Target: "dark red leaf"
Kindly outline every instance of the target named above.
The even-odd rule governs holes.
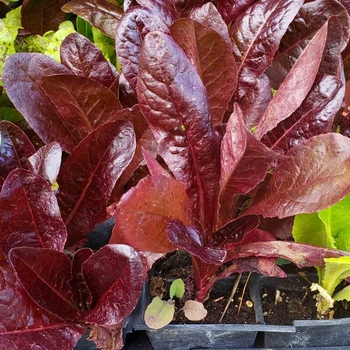
[[[294,216],[290,217],[289,217],[282,219],[274,218],[270,218],[262,219],[261,221],[260,228],[271,233],[274,237],[280,240],[288,241],[292,240],[292,230],[294,222]]]
[[[64,21],[65,15],[61,10],[61,8],[68,0],[52,0],[48,2],[47,0],[23,0],[21,11],[21,23],[25,30],[42,35],[46,32],[51,30],[56,31],[60,23]]]
[[[188,16],[191,12],[191,11],[197,7],[202,6],[204,2],[204,0],[173,0],[175,7],[181,18],[182,17],[188,17]]]
[[[207,90],[212,122],[214,126],[219,125],[235,90],[237,82],[235,61],[230,48],[222,37],[215,31],[195,21],[188,19],[179,19],[171,26],[170,31],[173,38],[176,42],[184,51],[187,56],[196,68]]]
[[[220,172],[219,165],[219,138],[211,124],[206,91],[194,67],[179,46],[166,34],[159,32],[152,32],[145,37],[142,51],[140,57],[140,68],[137,91],[141,110],[148,122],[159,145],[158,153],[162,156],[171,171],[177,179],[184,182],[193,206],[194,213],[202,224],[207,232],[211,232],[214,222]]]
[[[11,11],[11,8],[6,4],[2,2],[0,2],[0,18],[5,18],[7,13]]]
[[[75,320],[78,316],[78,311],[73,300],[73,294],[69,282],[71,279],[71,263],[68,257],[64,253],[42,248],[21,247],[12,249],[9,254],[10,261],[22,285],[31,297],[36,303],[50,312],[66,320]]]
[[[235,217],[234,196],[238,194],[246,194],[256,187],[265,177],[273,161],[282,157],[271,150],[255,138],[255,136],[248,131],[245,125],[242,112],[237,104],[235,104],[233,113],[228,121],[225,134],[222,140],[220,156],[221,166],[220,195],[220,203],[219,216],[223,225]]]
[[[266,217],[277,217],[282,218],[301,213],[310,213],[317,212],[336,203],[347,195],[350,191],[350,184],[347,180],[350,173],[350,140],[342,135],[334,133],[327,133],[329,134],[320,135],[304,141],[287,152],[287,158],[281,162],[269,180],[266,186],[258,194],[255,202],[252,207],[247,210],[244,214],[260,214]]]
[[[24,246],[49,248],[54,250],[63,251],[67,236],[67,232],[63,221],[61,217],[60,212],[55,195],[47,181],[40,176],[23,169],[16,169],[6,179],[2,187],[0,197],[0,244],[2,252],[7,255],[11,248]]]
[[[55,350],[61,350],[63,349],[72,350],[77,341],[85,331],[85,327],[67,322],[52,314],[38,306],[28,295],[20,285],[13,270],[8,265],[3,259],[0,263],[0,284],[1,288],[0,299],[0,343],[2,349],[21,350],[30,349],[34,343],[36,346],[40,346],[46,349]]]
[[[138,103],[136,92],[131,86],[124,76],[123,72],[119,76],[119,98],[124,107],[132,107]]]
[[[62,154],[62,150],[60,146],[57,142],[52,142],[42,147],[34,154],[30,157],[28,159],[30,169],[35,173],[41,176],[47,180],[52,184],[56,179],[58,175],[60,169]]]
[[[314,36],[296,62],[267,108],[257,127],[255,134],[258,139],[274,128],[280,122],[288,117],[299,107],[311,88],[313,84],[320,65],[327,38],[328,22],[321,27],[321,28]]]
[[[72,266],[72,278],[69,282],[72,290],[75,302],[81,309],[86,309],[88,304],[89,306],[92,301],[92,297],[91,293],[87,287],[85,279],[83,275],[82,265],[93,253],[92,249],[86,248],[82,248],[75,252],[73,259]]]
[[[106,0],[72,0],[66,4],[62,7],[62,11],[67,12],[72,12],[91,24],[92,26],[97,28],[109,37],[114,38],[115,34],[115,29],[120,19],[123,14],[123,10],[118,6]]]
[[[243,13],[244,11],[248,9],[248,7],[256,0],[217,0],[217,7],[224,20],[227,24],[237,19],[239,15]]]
[[[62,43],[60,49],[61,62],[74,73],[77,75],[89,78],[97,81],[107,87],[111,87],[115,80],[115,75],[108,61],[104,57],[101,51],[88,39],[78,33],[73,33],[66,37]]]
[[[193,20],[216,31],[228,45],[232,52],[232,42],[229,35],[227,26],[223,20],[220,14],[216,8],[213,4],[209,2],[201,7],[195,8],[191,13],[189,18]]]
[[[9,122],[5,121],[1,121],[0,124],[0,176],[4,178],[13,170],[17,168],[21,168],[28,169],[27,160],[36,150],[24,132],[19,128],[15,125]]]
[[[150,10],[146,8],[137,6],[139,7],[134,7],[124,14],[116,29],[116,51],[118,62],[120,63],[123,75],[130,84],[133,89],[136,90],[137,77],[139,69],[139,59],[142,42],[147,33],[155,30],[159,30],[168,33],[169,31],[167,25],[155,14]]]
[[[11,56],[7,59],[2,78],[8,95],[10,99],[16,108],[24,117],[28,123],[44,142],[58,141],[64,151],[71,152],[78,141],[72,133],[71,127],[65,123],[50,100],[45,94],[41,88],[43,77],[60,74],[72,74],[66,67],[58,63],[49,57],[42,54],[17,53]]]
[[[54,76],[43,77],[41,88],[56,108],[61,117],[62,122],[69,128],[76,141],[79,142],[92,131],[98,127],[106,123],[116,119],[116,113],[123,108],[116,96],[106,87],[100,83],[85,77],[70,75],[58,75]]]
[[[125,245],[107,245],[99,250],[84,262],[83,267],[83,273],[87,284],[92,294],[94,308],[86,312],[84,318],[85,322],[101,325],[116,325],[132,312],[136,305],[140,296],[142,287],[144,280],[142,260],[135,249]]]
[[[167,26],[171,26],[172,24],[178,17],[174,4],[172,0],[137,0],[138,4],[150,10],[162,20]]]
[[[137,4],[139,3],[135,0],[124,0],[123,5],[124,12],[125,12],[131,8],[131,7],[139,5]]]
[[[67,243],[68,247],[74,247],[81,244],[84,240],[87,233],[93,229],[95,225],[106,219],[106,205],[115,184],[118,179],[130,162],[135,152],[135,135],[131,123],[123,120],[118,120],[112,123],[107,123],[90,133],[76,148],[71,155],[65,162],[62,167],[57,181],[59,185],[58,201],[61,209],[62,216],[65,221],[68,231],[68,239]]]
[[[171,178],[171,176],[152,156],[146,149],[143,149],[143,156],[145,160],[147,166],[149,170],[152,177],[163,176]]]
[[[168,221],[166,229],[169,240],[176,246],[181,249],[185,250],[191,254],[197,257],[205,263],[209,264],[218,265],[222,264],[226,257],[226,250],[214,247],[209,246],[205,246],[205,235],[203,238],[203,233],[199,231],[196,227],[192,226],[188,226],[184,225],[181,221],[174,219]]]
[[[262,138],[262,142],[272,149],[279,149],[286,151],[296,145],[303,140],[308,139],[314,136],[324,133],[331,128],[333,121],[335,115],[340,108],[344,97],[344,89],[341,82],[337,77],[326,75],[317,83],[316,83],[300,107],[288,118],[278,124],[274,129],[269,132]]]
[[[115,214],[115,224],[110,242],[128,244],[138,250],[159,253],[167,253],[176,249],[168,239],[165,229],[167,220],[170,218],[178,219],[188,226],[192,224],[192,215],[190,207],[190,203],[183,184],[175,179],[162,176],[154,177],[150,176],[141,180],[137,186],[129,190],[121,199],[117,207]]]

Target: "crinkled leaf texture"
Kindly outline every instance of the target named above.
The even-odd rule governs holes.
[[[241,15],[244,11],[248,9],[249,7],[255,0],[217,0],[217,7],[219,12],[227,24],[228,23],[237,19],[239,15]]]
[[[192,203],[194,213],[204,227],[206,232],[210,232],[214,223],[220,173],[219,156],[219,138],[211,123],[206,90],[194,67],[181,49],[169,35],[156,31],[147,35],[144,40],[140,57],[140,67],[137,90],[138,97],[141,110],[148,122],[159,145],[158,153],[161,155],[176,178],[184,183]]]
[[[9,122],[5,121],[1,121],[0,124],[0,176],[5,178],[11,171],[17,168],[22,168],[27,169],[28,167],[27,159],[33,154],[35,153],[35,149],[31,142],[23,131],[15,125]]]
[[[108,326],[119,324],[127,316],[132,312],[136,305],[140,296],[144,278],[142,261],[136,250],[126,245],[115,245],[111,244],[102,248],[86,260],[83,264],[83,273],[88,287],[92,295],[92,309],[84,314],[84,320],[89,323]]]
[[[71,323],[61,319],[37,305],[20,285],[14,272],[6,262],[5,260],[0,260],[0,350],[19,350],[30,349],[34,343],[46,349],[55,350],[61,350],[63,349],[72,350],[83,333],[85,333],[85,327]]]
[[[168,26],[153,12],[149,8],[139,7],[134,7],[125,13],[118,25],[116,31],[116,51],[119,64],[120,63],[123,74],[134,90],[136,90],[137,78],[139,67],[139,58],[142,42],[147,33],[157,30],[167,33],[169,32]]]
[[[24,169],[16,169],[7,177],[2,187],[0,195],[0,229],[1,233],[0,240],[0,246],[3,253],[7,255],[11,248],[24,246],[48,248],[62,252],[66,241],[67,235],[66,228],[62,219],[55,195],[51,189],[50,184],[42,177]]]
[[[172,37],[183,50],[192,63],[194,64],[205,86],[207,91],[212,123],[214,126],[218,125],[222,122],[223,116],[231,99],[236,87],[236,64],[232,53],[232,49],[226,42],[221,35],[214,30],[193,20],[187,19],[179,19],[171,26],[170,30]]]
[[[172,0],[137,0],[137,3],[144,7],[149,9],[150,10],[160,18],[167,26],[171,26],[174,21],[178,18],[178,14],[175,8],[174,4]]]
[[[331,295],[333,294],[336,288],[342,281],[350,276],[350,257],[346,256],[335,258],[324,258],[325,266],[322,281],[322,285],[327,291]]]
[[[91,24],[92,26],[97,28],[109,37],[114,38],[115,33],[115,29],[124,11],[118,6],[106,0],[72,0],[63,6],[62,10],[69,13],[72,12]]]
[[[265,188],[258,193],[256,200],[252,207],[245,212],[247,214],[260,214],[266,217],[272,217],[276,216],[282,218],[302,213],[311,213],[319,211],[337,202],[346,196],[350,191],[350,185],[347,179],[350,173],[350,140],[342,135],[334,133],[330,133],[314,137],[301,143],[290,150],[287,154],[287,158],[281,162],[269,180]]]
[[[29,166],[33,172],[43,177],[52,184],[56,179],[60,170],[62,154],[62,150],[60,146],[57,142],[52,142],[42,147],[34,154],[28,158]]]
[[[280,122],[284,120],[292,114],[301,104],[307,95],[313,85],[322,59],[327,37],[328,22],[319,29],[319,30],[308,44],[303,52],[298,59],[278,90],[276,94],[268,106],[256,129],[255,135],[259,139],[269,131],[275,127]]]
[[[175,218],[188,225],[192,224],[192,216],[190,202],[182,183],[172,178],[161,176],[150,176],[140,181],[138,185],[131,189],[123,196],[118,204],[115,214],[115,224],[110,242],[113,243],[125,243],[141,251],[147,251],[157,253],[166,253],[175,250],[175,246],[168,240],[166,232],[166,224],[168,219]]]
[[[60,50],[61,63],[71,70],[74,74],[92,79],[97,81],[109,88],[115,82],[115,75],[108,61],[104,57],[101,51],[89,40],[82,35],[76,33],[72,33],[64,39],[61,45]]]
[[[135,134],[131,123],[124,120],[116,120],[118,121],[104,124],[89,134],[75,149],[68,159],[64,162],[57,180],[59,187],[58,200],[62,215],[68,230],[68,234],[67,247],[81,245],[86,238],[86,234],[92,230],[95,225],[107,219],[106,206],[115,184],[134,156],[135,148]]]
[[[63,319],[73,321],[77,319],[78,315],[78,311],[73,299],[72,291],[69,282],[72,277],[71,262],[67,256],[62,252],[41,248],[21,247],[12,249],[9,254],[9,258],[11,265],[14,269],[22,285],[34,301],[39,305],[55,315]]]

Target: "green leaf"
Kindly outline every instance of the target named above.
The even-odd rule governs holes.
[[[339,301],[344,300],[350,301],[350,285],[337,292],[333,298],[335,301]]]
[[[330,295],[332,295],[336,287],[346,278],[350,276],[350,256],[344,256],[336,258],[324,258],[325,265],[322,283],[322,287],[327,290]]]
[[[87,38],[92,42],[94,40],[92,28],[91,24],[80,17],[77,17],[76,22],[77,32],[83,35]]]
[[[172,300],[166,301],[161,300],[159,297],[155,297],[146,309],[144,318],[146,325],[150,328],[154,329],[158,329],[162,328],[170,323],[174,317],[175,307]]]
[[[333,237],[337,237],[340,232],[346,227],[349,226],[350,220],[350,195],[349,195],[343,199],[330,207],[323,210],[318,213],[319,218],[323,221],[327,233],[332,235]]]
[[[339,233],[339,234],[337,238],[335,239],[336,245],[337,248],[341,250],[350,251],[350,225],[346,227]]]
[[[33,52],[44,53],[45,51],[48,47],[50,43],[51,42],[47,39],[43,37],[38,34],[32,34],[34,35],[25,36],[25,37],[15,41],[15,46],[16,52]]]
[[[101,51],[104,56],[108,61],[114,65],[116,65],[116,64],[115,41],[111,38],[103,34],[101,31],[94,27],[92,27],[93,37],[93,41],[95,44]]]
[[[16,109],[7,107],[0,107],[0,120],[6,120],[12,122],[17,122],[23,120],[23,117]]]
[[[300,214],[295,216],[292,233],[295,241],[301,243],[305,243],[330,248],[335,248],[335,244],[334,239],[330,233],[328,233],[323,222],[319,217],[317,213],[312,214]]]
[[[8,29],[2,20],[0,20],[0,73],[0,86],[2,86],[2,79],[1,79],[4,66],[5,62],[7,58],[8,57],[16,52],[14,46],[14,42]]]
[[[173,281],[170,287],[170,298],[173,299],[175,295],[179,299],[183,297],[185,290],[185,285],[182,279],[181,280],[180,278]]]
[[[17,8],[13,10],[12,10],[6,14],[6,18],[3,19],[3,23],[4,23],[11,36],[13,42],[16,38],[18,33],[18,28],[22,28],[21,23],[21,6]]]

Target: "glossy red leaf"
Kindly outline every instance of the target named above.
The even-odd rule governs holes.
[[[126,245],[107,245],[99,250],[84,262],[83,267],[83,273],[89,289],[93,297],[93,309],[85,313],[84,318],[85,322],[101,325],[116,325],[132,312],[136,305],[140,296],[142,287],[144,280],[142,261],[136,250]]]
[[[189,18],[199,23],[212,29],[218,33],[224,40],[232,51],[232,42],[230,38],[227,26],[223,20],[220,14],[214,5],[210,1],[204,5],[193,10],[190,15]]]
[[[82,18],[93,26],[97,28],[109,37],[114,38],[115,33],[115,29],[120,19],[123,14],[123,9],[107,0],[72,0],[66,4],[62,7],[62,11],[75,14]]]
[[[161,176],[154,177],[150,176],[141,180],[138,185],[128,191],[121,199],[117,207],[115,214],[115,222],[110,243],[121,243],[128,244],[138,250],[159,253],[166,253],[175,250],[173,244],[168,240],[165,228],[168,219],[175,218],[188,225],[192,225],[192,216],[189,199],[182,183],[172,178]]]
[[[3,253],[7,255],[11,248],[24,246],[35,247],[49,248],[54,250],[63,251],[67,236],[67,232],[63,221],[60,212],[55,195],[47,181],[42,177],[24,169],[16,169],[7,177],[2,187],[0,195],[0,233],[0,246]]]
[[[118,120],[112,123],[107,123],[90,133],[76,148],[71,155],[65,162],[62,167],[57,181],[59,185],[58,201],[60,206],[62,215],[68,230],[68,238],[67,243],[68,247],[80,245],[85,239],[87,233],[93,229],[95,225],[106,219],[106,205],[115,184],[122,173],[131,161],[135,151],[135,135],[131,123],[123,120]]]
[[[101,51],[89,40],[79,33],[72,33],[64,39],[61,45],[60,50],[61,63],[71,70],[74,74],[95,80],[107,87],[111,87],[115,80],[115,75],[108,61],[104,57]]]
[[[170,30],[172,37],[176,42],[184,51],[187,56],[196,68],[206,88],[207,92],[211,115],[211,119],[214,126],[219,125],[235,90],[237,82],[236,71],[236,64],[229,45],[225,41],[217,32],[195,21],[188,19],[179,19],[171,26]]]
[[[93,253],[92,249],[86,248],[82,248],[75,252],[73,257],[72,266],[72,278],[69,282],[73,293],[76,305],[79,305],[80,309],[86,309],[88,305],[90,305],[92,301],[92,297],[91,293],[87,287],[85,279],[83,275],[82,265]]]
[[[78,311],[73,300],[73,294],[69,282],[71,279],[71,263],[68,257],[62,252],[58,252],[53,250],[40,248],[22,247],[12,249],[9,254],[10,261],[22,285],[31,297],[36,303],[50,312],[66,320],[75,320],[78,316]]]
[[[152,177],[163,176],[170,178],[171,178],[171,176],[152,156],[147,150],[143,149],[143,156],[145,160],[147,166],[149,170]]]
[[[30,169],[35,173],[43,177],[52,184],[56,179],[60,170],[62,154],[62,150],[60,146],[57,142],[52,142],[42,147],[34,154],[30,157],[28,159]]]
[[[35,153],[35,149],[31,142],[23,131],[15,125],[9,122],[5,121],[1,121],[0,124],[0,176],[4,178],[13,170],[17,168],[22,168],[27,169],[28,167],[27,160],[31,155]]]
[[[281,122],[273,129],[262,138],[262,142],[272,149],[279,149],[286,151],[296,145],[301,141],[326,132],[331,128],[333,121],[335,115],[340,108],[344,97],[344,89],[341,82],[337,77],[326,75],[317,83],[316,83],[300,107],[288,118]]]
[[[313,84],[320,65],[326,42],[328,25],[326,22],[308,44],[303,52],[295,63],[293,67],[271,101],[266,110],[258,125],[255,133],[257,138],[259,139],[269,131],[273,129],[280,122],[288,117],[299,107],[311,88]]]
[[[280,40],[305,0],[269,0],[261,2],[261,1],[255,3],[233,23],[230,32],[234,48],[233,52],[236,60],[239,66],[238,73],[239,78],[238,85],[239,99],[246,94],[247,90],[245,83],[250,81],[252,75],[256,77],[260,76],[272,63],[273,57],[278,48]]]
[[[287,152],[287,158],[281,162],[269,180],[267,184],[257,195],[255,202],[252,207],[247,210],[244,214],[260,214],[266,217],[277,217],[282,218],[301,213],[310,213],[317,212],[336,203],[350,193],[350,184],[347,180],[350,173],[350,140],[342,135],[334,133],[327,133],[329,134],[320,135],[304,141]]]
[[[127,12],[123,16],[116,30],[116,51],[118,62],[120,63],[123,75],[130,84],[133,89],[136,90],[137,77],[139,69],[139,59],[142,42],[147,33],[158,30],[168,33],[169,31],[167,25],[155,14],[149,9],[142,7],[133,7]]]
[[[21,11],[21,23],[25,30],[42,35],[46,32],[51,30],[56,31],[60,23],[64,21],[65,16],[64,12],[61,11],[61,7],[68,1],[64,0],[52,0],[48,2],[47,0],[23,0]]]
[[[69,129],[75,140],[79,142],[92,131],[101,125],[116,119],[116,113],[122,109],[122,105],[113,92],[99,82],[84,77],[69,75],[44,76],[41,85],[42,89],[53,104],[60,115],[62,121]]]
[[[242,112],[237,104],[235,104],[234,111],[229,120],[226,127],[226,131],[221,144],[220,158],[221,164],[220,197],[220,204],[219,215],[223,225],[235,217],[234,196],[238,194],[246,194],[256,187],[265,178],[266,174],[274,160],[282,157],[271,150],[259,141],[247,129],[245,125]]]
[[[19,350],[30,349],[33,344],[52,350],[62,350],[62,348],[69,350],[73,350],[74,345],[85,331],[85,327],[65,321],[43,309],[34,302],[20,285],[14,272],[3,259],[0,263],[0,348],[4,349]]]
[[[237,19],[239,15],[249,8],[249,6],[256,0],[217,0],[217,8],[219,12],[223,18],[226,23],[229,23]]]
[[[124,107],[132,107],[138,103],[137,99],[136,92],[131,86],[129,82],[126,79],[123,73],[122,72],[119,76],[119,98]]]
[[[182,17],[188,17],[192,10],[203,5],[204,1],[205,0],[173,0],[175,7],[181,18]]]
[[[173,2],[172,0],[137,0],[138,4],[150,10],[162,20],[167,26],[171,26],[174,21],[178,18],[178,15]]]
[[[202,232],[199,231],[199,229],[193,226],[188,226],[184,225],[181,221],[174,219],[168,221],[166,229],[169,240],[176,246],[181,249],[185,250],[191,254],[197,257],[205,263],[209,264],[218,265],[222,264],[226,257],[226,250],[215,247],[209,246],[205,246],[205,237]]]
[[[52,75],[63,74],[67,75],[72,74],[66,67],[58,63],[49,57],[42,54],[17,53],[11,56],[7,59],[2,78],[8,95],[15,107],[24,117],[29,124],[43,141],[48,142],[55,141],[59,142],[63,150],[71,152],[77,143],[70,126],[65,123],[52,103],[42,90],[41,85],[43,77]]]
[[[214,224],[215,210],[220,172],[219,165],[219,139],[211,123],[206,90],[199,77],[195,68],[178,45],[166,34],[159,32],[152,32],[145,37],[140,59],[140,68],[137,91],[141,110],[148,122],[159,145],[158,153],[162,156],[174,176],[185,184],[194,209],[194,213],[205,228],[206,232],[210,232]]]

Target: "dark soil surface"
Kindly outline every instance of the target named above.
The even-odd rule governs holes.
[[[281,291],[277,292],[275,288],[271,287],[264,287],[262,291],[262,301],[265,320],[267,324],[280,325],[292,325],[294,320],[317,320],[316,299],[316,292],[311,292],[306,285],[303,291]],[[334,309],[334,319],[341,318],[350,317],[350,304],[348,308],[348,303],[344,301],[345,302],[336,302]]]

